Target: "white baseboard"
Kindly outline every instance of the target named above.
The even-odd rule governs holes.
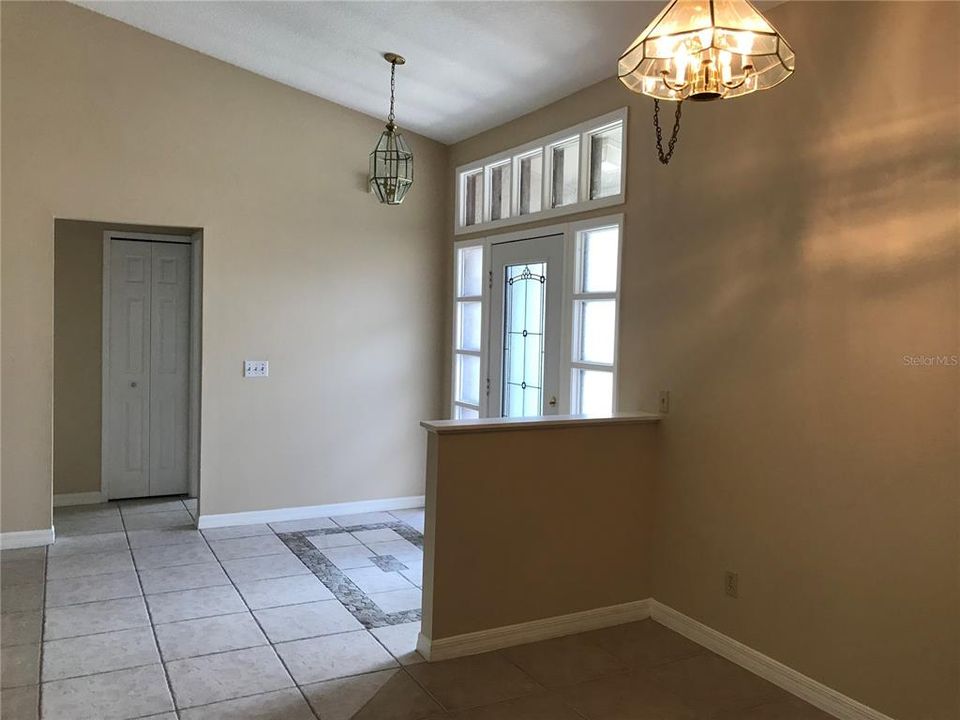
[[[449,637],[433,641],[420,633],[416,649],[429,661],[435,661],[487,652],[517,645],[549,639],[645,619],[650,616],[650,600],[642,600],[580,612]]]
[[[91,491],[93,492],[55,494],[53,497],[53,506],[56,507],[95,504],[106,502],[104,495],[99,491]]]
[[[655,600],[650,600],[650,609],[652,619],[785,690],[841,720],[893,720],[888,716],[873,709],[731,638]]]
[[[268,510],[206,515],[201,514],[198,521],[198,529],[204,529],[240,525],[270,523],[311,518],[415,508],[423,507],[425,500],[423,495],[339,503],[323,505],[282,508]]]
[[[53,544],[55,537],[53,527],[47,529],[26,531],[8,532],[0,533],[0,549],[4,550],[33,547],[44,546]]]
[[[491,651],[650,618],[841,720],[894,720],[888,716],[857,701],[651,598],[597,609],[433,640],[420,633],[416,649],[430,662]]]

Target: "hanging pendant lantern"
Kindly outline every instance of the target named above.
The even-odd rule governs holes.
[[[655,121],[658,131],[658,148],[660,144],[659,128],[656,118],[660,100],[681,102],[685,100],[706,101],[731,98],[774,87],[795,72],[795,56],[791,47],[749,0],[672,0],[619,59],[618,77],[629,90],[655,98]],[[660,147],[660,162],[668,163],[679,127],[680,112],[678,107],[670,152],[665,155]]]
[[[413,155],[395,123],[394,104],[396,66],[405,64],[405,58],[394,53],[387,53],[383,56],[391,65],[391,80],[390,109],[386,125],[374,150],[369,155],[369,183],[381,203],[392,205],[400,205],[413,183]]]

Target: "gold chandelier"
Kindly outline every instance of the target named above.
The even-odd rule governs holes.
[[[749,0],[672,0],[619,59],[618,76],[622,83],[632,91],[654,97],[657,109],[659,100],[682,101],[687,99],[697,101],[732,98],[773,87],[792,75],[795,65],[795,56],[791,47]],[[679,128],[679,107],[672,142]],[[661,147],[661,161],[665,162]]]

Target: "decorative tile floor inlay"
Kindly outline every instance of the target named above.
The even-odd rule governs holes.
[[[423,535],[405,523],[397,521],[328,528],[276,533],[280,539],[317,577],[366,629],[370,629],[421,621],[421,608],[389,613],[383,610],[346,575],[347,574],[310,541],[311,537],[382,530],[391,530],[422,553],[423,545]],[[369,553],[368,558],[371,564],[385,573],[395,573],[399,575],[400,571],[409,570],[408,566],[391,555],[377,555],[363,545],[350,545],[349,547],[359,547]]]
[[[369,558],[374,564],[384,572],[397,572],[411,569],[390,555],[385,555],[383,556],[373,556]]]

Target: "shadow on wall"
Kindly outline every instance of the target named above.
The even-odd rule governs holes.
[[[843,343],[856,336],[855,319],[843,308],[871,302],[883,304],[956,274],[958,223],[957,97],[947,106],[936,77],[919,78],[913,67],[903,68],[903,79],[889,78],[887,95],[877,96],[875,84],[857,82],[864,59],[887,34],[874,12],[844,44],[829,45],[830,56],[798,39],[799,68],[796,76],[775,90],[728,103],[687,105],[679,155],[646,189],[667,217],[656,225],[656,242],[646,240],[658,272],[637,274],[644,279],[643,295],[661,299],[650,312],[682,316],[683,321],[658,325],[670,336],[651,340],[673,353],[656,359],[663,369],[683,362],[699,377],[711,377],[715,386],[740,387],[741,371],[734,359],[763,354],[766,372],[782,374],[786,383],[795,382],[810,344],[801,329],[807,324]],[[897,100],[899,81],[930,84],[913,92],[928,99],[924,105]],[[633,152],[650,152],[649,128],[641,121]],[[704,348],[735,348],[733,362],[721,363]],[[924,17],[918,14],[904,36],[923,39]]]
[[[803,3],[778,7],[772,18],[797,50],[798,72],[780,87],[741,100],[686,108],[678,152],[670,166],[630,180],[649,194],[650,218],[628,218],[635,248],[625,255],[625,276],[642,280],[623,303],[630,364],[672,391],[673,413],[664,427],[664,478],[658,493],[656,598],[895,718],[955,718],[958,662],[957,488],[960,376],[955,368],[909,368],[904,356],[960,353],[958,282],[960,223],[960,94],[958,46],[930,33],[957,11],[944,3]],[[724,568],[740,571],[741,598],[730,603],[722,593]],[[649,123],[640,121],[634,151],[652,153]],[[889,618],[909,612],[915,620],[891,630]],[[642,387],[643,378],[627,377],[626,391]]]
[[[960,223],[958,200],[957,92],[947,106],[935,73],[925,79],[910,66],[901,81],[930,84],[913,92],[928,99],[923,106],[898,98],[898,78],[888,79],[889,96],[877,98],[874,85],[857,83],[863,59],[887,34],[873,14],[846,43],[831,46],[835,54],[825,57],[821,48],[798,47],[799,67],[796,76],[771,92],[733,102],[685,107],[683,152],[650,190],[670,215],[657,244],[670,247],[669,261],[655,274],[647,274],[652,294],[674,299],[677,284],[693,290],[683,297],[695,325],[684,324],[681,335],[688,341],[670,345],[684,357],[695,357],[697,348],[733,340],[764,339],[761,328],[796,323],[804,310],[796,304],[811,289],[835,283],[861,300],[889,298],[955,274]],[[787,369],[798,348],[778,345],[776,359],[768,364]],[[913,27],[903,28],[904,36],[922,39],[925,26],[919,14]],[[643,126],[640,153],[648,150],[647,128]],[[843,321],[832,301],[830,314]]]

